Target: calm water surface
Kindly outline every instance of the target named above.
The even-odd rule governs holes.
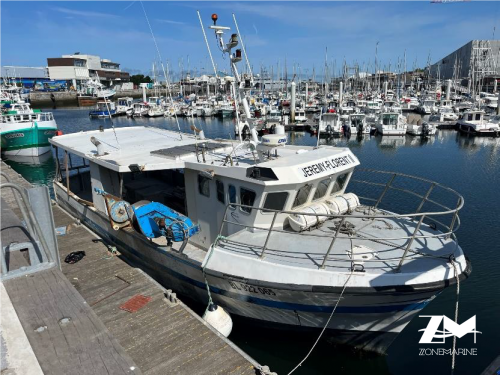
[[[459,323],[477,315],[477,330],[482,332],[474,345],[472,334],[457,340],[458,348],[477,348],[477,356],[458,356],[455,374],[479,374],[500,352],[500,224],[500,139],[463,137],[454,131],[439,131],[435,138],[427,141],[409,137],[394,138],[368,137],[361,140],[338,139],[320,142],[351,148],[359,159],[363,167],[401,172],[431,179],[453,188],[465,197],[465,205],[460,214],[462,225],[457,235],[460,244],[472,262],[473,269],[472,276],[461,284]],[[385,356],[372,355],[321,343],[306,362],[295,374],[421,374],[425,372],[432,374],[448,374],[451,366],[451,356],[419,356],[419,341],[421,334],[417,331],[426,327],[428,320],[416,317],[397,338]],[[251,327],[244,321],[237,320],[230,338],[260,363],[265,364],[280,374],[287,374],[308,352],[316,337],[299,336],[285,332]],[[98,129],[100,125],[110,127],[110,120],[89,120],[88,109],[65,109],[53,110],[59,128],[66,134],[83,130]],[[26,160],[8,160],[9,164],[31,182],[38,184],[47,184],[54,176],[55,161],[49,154],[35,166],[26,164]],[[456,288],[447,289],[423,310],[423,315],[446,315],[453,319]],[[195,119],[194,124],[199,128],[203,128],[207,137],[234,137],[232,120],[222,122],[216,119]],[[129,119],[121,117],[112,120],[115,127],[146,125],[170,129],[177,129],[173,119]],[[289,143],[309,145],[316,145],[316,139],[307,133],[289,133]],[[182,131],[189,132],[193,120],[179,119]],[[432,348],[451,348],[451,338],[445,344],[432,346]]]

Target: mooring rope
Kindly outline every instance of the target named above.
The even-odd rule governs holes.
[[[323,335],[333,316],[340,301],[341,300],[346,288],[349,281],[355,269],[351,268],[351,271],[343,286],[343,288],[335,305],[326,323],[315,342],[307,354],[296,367],[291,370],[288,374],[289,375],[293,373],[306,361],[317,345],[319,341]]]
[[[208,255],[207,260],[202,268],[202,270],[206,287],[209,299],[205,313],[206,313],[210,305],[213,304],[212,295],[211,297],[210,287],[206,277],[206,269],[213,253],[213,249],[220,239],[226,239],[224,238],[226,237],[218,235],[213,244],[210,247],[208,251]]]

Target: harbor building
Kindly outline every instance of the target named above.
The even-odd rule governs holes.
[[[477,77],[486,78],[500,78],[500,40],[472,40],[466,44],[430,66],[430,73],[433,78],[445,79],[465,79],[472,76],[473,74]]]
[[[1,78],[2,82],[21,83],[25,87],[33,87],[36,83],[40,84],[50,81],[47,67],[35,67],[13,66],[1,66]]]
[[[76,53],[70,55],[63,55],[57,58],[47,58],[48,71],[51,79],[56,80],[65,80],[74,87],[79,86],[84,81],[91,79],[97,79],[107,87],[130,81],[129,73],[120,71],[120,64],[107,59],[103,59],[99,56]]]

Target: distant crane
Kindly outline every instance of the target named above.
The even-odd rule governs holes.
[[[443,3],[447,3],[464,2],[468,2],[472,0],[431,0],[431,3],[438,4]]]

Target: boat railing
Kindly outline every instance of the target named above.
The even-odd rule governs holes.
[[[49,121],[53,120],[53,114],[50,112],[40,112],[36,113],[14,114],[9,114],[1,116],[0,121],[2,123],[24,122],[43,121]]]
[[[439,254],[439,258],[448,258],[454,255],[458,247],[458,241],[455,234],[460,226],[459,210],[463,207],[464,199],[460,194],[451,188],[430,180],[401,173],[381,171],[361,168],[357,168],[349,182],[364,187],[367,193],[373,193],[377,188],[381,193],[370,196],[357,195],[363,205],[357,209],[339,215],[283,210],[277,210],[234,203],[229,203],[226,207],[219,231],[219,235],[214,245],[222,241],[230,241],[235,244],[239,243],[223,236],[228,224],[244,229],[267,232],[264,244],[260,247],[258,256],[262,260],[269,251],[283,253],[283,249],[270,249],[268,246],[272,233],[281,233],[306,237],[318,237],[325,238],[325,230],[315,234],[314,229],[318,226],[299,232],[288,230],[282,225],[275,225],[279,215],[302,215],[316,218],[316,222],[320,223],[319,217],[336,221],[332,234],[331,240],[323,258],[317,268],[326,268],[328,261],[351,262],[351,269],[355,263],[350,255],[340,256],[331,254],[336,241],[344,239],[352,240],[352,236],[356,234],[356,240],[380,242],[405,240],[405,244],[397,247],[403,250],[401,256],[390,258],[383,258],[384,261],[398,261],[395,271],[399,272],[409,253],[418,256],[432,256],[432,254],[411,250],[414,240],[437,239],[444,241],[453,240],[455,245],[452,252],[448,254]],[[412,221],[416,224],[412,232],[405,236],[387,237],[378,237],[366,234],[350,233],[347,226],[348,220],[357,218],[366,221],[379,219],[384,220],[391,219]],[[244,209],[248,212],[255,210],[267,214],[273,214],[271,224],[259,225],[250,225],[231,220],[233,210],[237,207]],[[415,209],[408,213],[394,213],[390,206],[391,201],[408,203],[408,198],[414,198],[417,204]],[[378,176],[387,177],[384,181],[359,179],[354,174],[365,173]],[[406,186],[408,182],[417,183],[420,187],[419,191],[415,191]],[[420,231],[422,224],[434,229],[433,234]],[[404,199],[400,197],[389,199],[388,195],[393,193],[403,195]],[[380,262],[381,259],[363,259],[363,262]],[[260,246],[251,245],[254,250]],[[347,233],[347,237],[340,236]]]

